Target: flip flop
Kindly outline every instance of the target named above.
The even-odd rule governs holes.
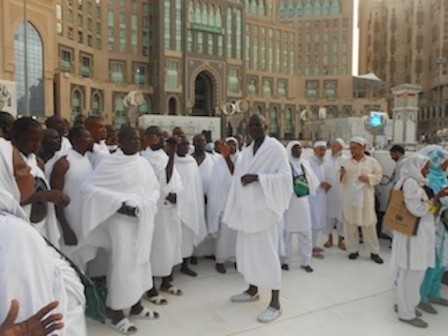
[[[169,286],[171,287],[167,288],[160,287],[160,291],[162,291],[168,293],[172,295],[179,296],[183,295],[183,291],[178,288],[174,286]]]
[[[115,324],[111,322],[108,323],[109,326],[116,331],[123,335],[132,335],[136,333],[137,333],[137,329],[135,325],[131,323],[129,319],[125,317],[121,320]]]
[[[131,312],[130,316],[139,318],[144,319],[152,320],[160,318],[159,317],[159,313],[148,309],[149,308],[143,307],[142,311],[138,314],[132,314]]]
[[[158,294],[154,296],[150,296],[146,294],[145,293],[144,298],[147,300],[156,305],[164,305],[168,304],[168,302],[162,295]]]

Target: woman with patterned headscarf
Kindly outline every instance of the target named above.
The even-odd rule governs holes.
[[[425,274],[425,277],[420,289],[421,299],[419,306],[420,309],[431,314],[438,313],[430,303],[448,306],[448,300],[441,297],[441,282],[444,274],[445,268],[448,264],[448,232],[446,224],[442,223],[445,221],[444,214],[448,214],[448,196],[440,199],[442,208],[436,219],[435,263],[434,267],[428,268]],[[422,149],[420,153],[430,158],[430,172],[428,175],[428,181],[427,185],[436,193],[440,192],[444,188],[448,187],[448,180],[446,174],[446,170],[448,166],[448,152],[438,145],[431,145]]]

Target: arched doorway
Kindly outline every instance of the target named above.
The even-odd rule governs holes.
[[[213,86],[212,81],[208,74],[204,72],[200,72],[196,78],[195,83],[195,103],[192,111],[192,115],[197,116],[214,116],[213,100]]]
[[[168,114],[171,115],[176,115],[177,113],[177,102],[175,98],[173,97],[171,97],[168,102]]]

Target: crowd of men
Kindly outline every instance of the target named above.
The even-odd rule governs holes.
[[[13,276],[0,277],[0,321],[6,320],[0,329],[0,335],[15,335],[12,330],[37,325],[40,331],[29,335],[45,335],[62,328],[65,335],[87,335],[83,311],[85,300],[82,286],[73,270],[51,246],[59,248],[82,270],[93,276],[105,276],[108,291],[106,303],[109,326],[126,336],[137,331],[133,318],[156,319],[160,315],[141,304],[143,298],[157,305],[168,304],[167,295],[181,296],[184,292],[175,285],[173,269],[178,265],[181,273],[197,277],[194,267],[198,257],[214,257],[216,272],[224,274],[228,265],[235,265],[250,287],[231,297],[231,302],[249,302],[259,300],[258,287],[271,288],[272,294],[268,307],[256,318],[260,323],[270,322],[282,315],[279,297],[281,286],[281,270],[289,270],[294,253],[293,235],[298,237],[300,267],[307,272],[313,272],[312,258],[325,259],[324,248],[335,246],[346,252],[349,260],[359,258],[361,237],[372,262],[383,264],[376,230],[375,187],[382,179],[382,168],[375,159],[366,154],[366,140],[360,137],[352,138],[349,145],[350,156],[343,154],[344,140],[335,138],[329,145],[331,154],[326,156],[328,144],[319,140],[313,144],[313,156],[307,159],[302,158],[303,145],[298,141],[291,141],[285,148],[279,141],[266,135],[266,123],[261,115],[252,115],[247,126],[251,142],[246,144],[242,136],[230,137],[209,144],[203,134],[196,135],[191,142],[179,126],[169,134],[155,125],[142,129],[124,126],[118,131],[106,125],[101,117],[78,118],[72,128],[62,117],[50,116],[43,126],[31,117],[16,119],[4,112],[0,114],[1,136],[0,271],[16,274],[15,254],[23,263],[20,280]],[[401,168],[398,164],[393,179],[398,181]],[[323,234],[325,243],[320,246]],[[15,324],[15,319],[25,322]]]

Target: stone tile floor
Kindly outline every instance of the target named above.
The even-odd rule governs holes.
[[[391,273],[388,263],[390,255],[389,243],[382,242],[382,255],[386,261],[384,265],[377,265],[367,258],[367,254],[362,252],[359,260],[349,261],[343,252],[334,247],[326,251],[325,260],[313,260],[314,273],[309,274],[299,268],[298,260],[294,260],[288,272],[283,271],[283,288],[281,292],[282,316],[271,324],[264,325],[257,322],[256,318],[269,302],[269,290],[261,289],[262,299],[254,303],[234,304],[229,301],[230,296],[245,289],[246,283],[230,264],[226,275],[217,274],[212,260],[199,259],[199,264],[192,267],[200,273],[196,279],[175,272],[175,285],[184,290],[184,295],[178,298],[165,293],[169,304],[165,306],[156,306],[144,300],[146,306],[159,312],[162,316],[156,321],[135,320],[139,332],[135,335],[194,336],[219,336],[230,335],[253,336],[286,336],[290,335],[311,336],[379,336],[415,336],[419,335],[432,336],[448,335],[448,307],[437,307],[439,315],[424,314],[423,319],[429,323],[428,329],[418,329],[398,321],[397,316],[393,311],[393,299]],[[88,320],[88,336],[120,335],[108,327]],[[444,292],[448,298],[448,287],[444,287]]]

